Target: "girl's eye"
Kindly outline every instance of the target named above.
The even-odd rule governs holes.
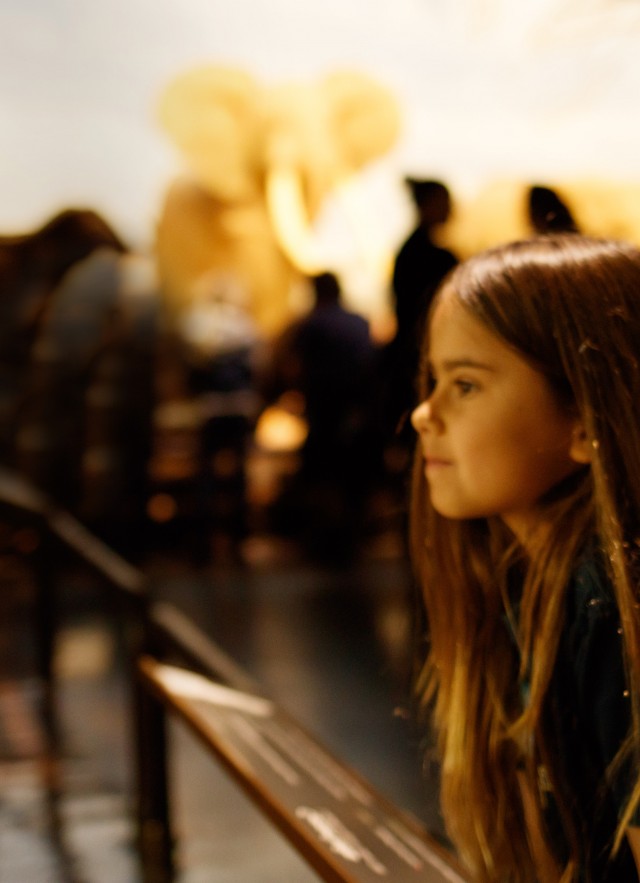
[[[463,379],[455,379],[454,384],[460,396],[466,396],[475,391],[477,388],[476,384],[471,381]]]

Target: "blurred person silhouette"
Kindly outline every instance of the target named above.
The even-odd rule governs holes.
[[[544,185],[530,185],[527,194],[527,209],[529,221],[533,232],[539,234],[563,232],[579,232],[578,226],[569,208],[554,189]]]
[[[271,386],[266,395],[271,401],[286,392],[298,392],[303,399],[303,412],[309,429],[302,448],[300,469],[282,502],[295,528],[302,531],[302,539],[307,551],[321,561],[342,563],[355,552],[361,535],[363,508],[372,473],[369,431],[372,400],[375,394],[373,378],[376,351],[367,319],[343,306],[340,282],[334,273],[326,271],[311,278],[314,302],[308,314],[290,325],[276,344]]]
[[[411,341],[414,351],[420,338],[420,327],[434,292],[441,280],[457,264],[457,258],[451,251],[437,244],[437,230],[449,220],[451,212],[451,200],[449,190],[441,181],[406,178],[406,182],[418,213],[418,223],[398,252],[394,264],[392,283],[397,324],[397,335],[402,341]]]
[[[381,364],[383,395],[382,433],[393,453],[387,461],[392,462],[403,486],[413,444],[411,427],[408,419],[415,402],[414,379],[417,371],[419,347],[422,329],[429,306],[439,284],[458,262],[457,255],[437,243],[438,232],[450,217],[452,211],[450,192],[443,182],[436,180],[423,180],[407,177],[405,182],[409,189],[417,211],[418,223],[399,249],[395,260],[392,279],[393,300],[396,319],[396,335],[387,347]]]
[[[123,242],[98,214],[90,210],[80,209],[65,209],[52,217],[36,230],[25,233],[0,237],[0,385],[0,455],[5,462],[12,462],[15,443],[15,435],[26,375],[25,369],[52,293],[67,271],[99,246],[108,246],[119,252],[125,251]]]
[[[58,215],[22,247],[24,261],[31,255],[33,263],[9,294],[14,303],[5,304],[5,317],[12,317],[20,345],[20,375],[9,413],[13,423],[5,431],[7,462],[115,544],[131,539],[130,523],[141,524],[145,503],[147,463],[150,451],[157,294],[154,275],[148,260],[132,253],[104,219],[92,211],[70,209]]]
[[[195,400],[199,422],[198,459],[198,526],[193,541],[194,551],[202,563],[209,558],[209,532],[216,543],[219,555],[229,552],[233,557],[238,556],[240,543],[250,530],[247,494],[247,463],[248,447],[261,407],[261,399],[257,389],[257,374],[263,356],[264,337],[250,311],[248,292],[236,275],[215,270],[206,273],[195,282],[190,306],[183,313],[179,326],[186,376],[187,393]]]

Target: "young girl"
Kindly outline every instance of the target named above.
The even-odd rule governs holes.
[[[573,881],[620,883],[639,880],[634,855],[640,864],[639,762],[640,744],[640,275],[640,252],[628,245],[560,233],[490,250],[458,266],[442,285],[431,310],[419,381],[420,401],[411,418],[419,437],[412,508],[412,551],[423,592],[428,624],[428,652],[418,687],[432,709],[442,761],[441,806],[449,832],[474,878],[481,883],[553,883]]]

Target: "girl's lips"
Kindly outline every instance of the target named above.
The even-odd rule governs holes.
[[[446,466],[451,465],[451,461],[447,459],[439,457],[429,456],[425,456],[425,463],[428,469],[430,467]]]
[[[451,461],[441,458],[429,456],[425,458],[425,473],[431,473],[452,465]]]

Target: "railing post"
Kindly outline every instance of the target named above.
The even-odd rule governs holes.
[[[142,653],[157,649],[153,647],[152,628],[148,613],[148,599],[131,599],[130,627],[133,633],[129,641],[129,676],[131,685],[136,795],[136,815],[138,848],[141,862],[143,883],[171,883],[175,878],[174,850],[175,844],[172,831],[170,797],[168,727],[165,708],[145,687],[138,673],[138,661]]]
[[[56,683],[54,667],[54,647],[57,613],[55,589],[60,573],[61,544],[66,552],[73,551],[117,590],[123,606],[121,618],[129,679],[135,771],[135,807],[138,849],[141,862],[143,883],[172,883],[175,877],[174,851],[169,800],[167,722],[164,706],[146,691],[138,674],[138,660],[142,654],[150,652],[162,655],[162,647],[155,648],[157,629],[152,625],[149,613],[149,591],[144,576],[107,547],[66,511],[59,509],[19,474],[0,466],[0,507],[10,512],[12,522],[25,522],[33,527],[38,539],[36,546],[30,553],[35,585],[34,628],[36,639],[37,666],[42,685],[40,712],[46,741],[48,792],[54,815],[54,837],[59,834],[56,800],[58,784],[56,761],[60,742],[56,703]]]
[[[39,534],[36,548],[31,554],[35,599],[33,610],[36,664],[38,677],[40,682],[40,713],[46,742],[47,752],[51,757],[57,755],[59,748],[59,730],[57,712],[57,693],[54,666],[55,637],[57,621],[56,580],[58,573],[56,553],[47,530],[41,530]]]

